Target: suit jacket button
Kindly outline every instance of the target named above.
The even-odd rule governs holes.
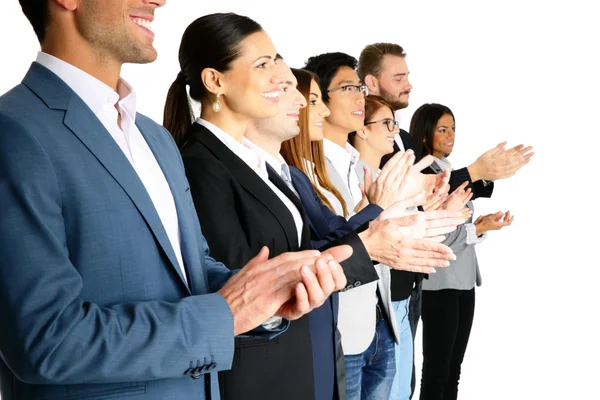
[[[203,365],[205,366],[195,368],[195,370],[192,376],[194,379],[198,379],[202,376],[209,370],[209,366],[207,365]]]

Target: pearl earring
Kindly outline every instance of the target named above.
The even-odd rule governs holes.
[[[212,107],[213,111],[216,112],[220,112],[221,108],[221,104],[219,101],[220,93],[217,93],[215,102],[213,102]]]

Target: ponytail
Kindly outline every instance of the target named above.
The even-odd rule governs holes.
[[[193,122],[193,112],[191,108],[187,93],[187,86],[185,76],[181,71],[170,87],[168,92],[164,110],[163,121],[163,126],[170,132],[179,148],[181,148],[188,138],[190,128]]]

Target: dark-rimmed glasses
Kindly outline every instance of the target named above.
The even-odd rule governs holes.
[[[387,118],[385,119],[376,121],[366,122],[363,124],[366,126],[370,124],[380,123],[384,123],[386,125],[389,132],[394,132],[395,127],[398,127],[399,130],[399,125],[398,121]]]
[[[331,92],[341,91],[341,93],[345,95],[347,94],[351,94],[356,95],[360,93],[365,98],[368,94],[368,86],[364,85],[344,85],[338,88],[330,89],[326,92],[329,93],[333,93]]]

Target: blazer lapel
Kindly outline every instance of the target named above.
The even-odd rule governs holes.
[[[199,124],[194,124],[192,128],[192,135],[190,140],[196,140],[201,143],[222,162],[237,181],[247,192],[258,200],[277,220],[285,233],[289,248],[292,250],[298,249],[298,238],[293,217],[285,205],[260,177],[257,173],[253,170],[224,144],[207,128]]]
[[[267,164],[267,169],[270,181],[290,199],[296,207],[300,213],[303,221],[303,228],[301,234],[301,243],[300,247],[303,249],[311,249],[310,240],[310,232],[309,228],[310,224],[306,212],[300,199],[287,185],[283,180],[271,166]]]
[[[146,124],[144,120],[138,117],[136,120],[136,124],[144,137],[155,157],[169,185],[176,206],[180,235],[180,243],[185,270],[186,270],[189,283],[189,287],[192,294],[199,293],[206,293],[208,289],[206,281],[201,269],[193,267],[200,264],[198,246],[198,242],[190,222],[190,218],[197,218],[196,214],[190,215],[184,214],[184,210],[190,209],[185,207],[182,190],[188,191],[189,187],[185,181],[179,178],[181,174],[173,170],[174,165],[180,166],[170,154],[165,154],[165,150],[156,137],[157,134],[162,134],[169,135],[167,131],[156,132],[153,125]],[[180,268],[177,268],[177,272],[181,272]]]
[[[311,231],[314,232],[318,236],[320,236],[319,233],[320,232],[314,224],[312,218],[308,218],[308,214],[306,208],[307,207],[312,207],[312,203],[310,201],[306,202],[302,202],[302,197],[305,190],[301,185],[305,182],[300,182],[300,178],[293,178],[296,173],[291,166],[290,171],[292,183],[299,195],[302,206],[304,212],[307,216],[308,223]],[[319,208],[318,212],[322,212]],[[299,173],[303,174],[300,170]],[[316,212],[315,215],[319,215]],[[312,185],[311,188],[312,190]]]
[[[64,125],[69,128],[105,168],[127,194],[143,217],[175,270],[184,282],[183,278],[170,242],[152,202],[142,182],[126,157],[100,121],[79,96],[74,93],[63,81],[50,71],[35,62],[23,82],[53,109],[65,110]]]
[[[437,174],[442,173],[443,173],[443,169],[438,165],[436,161],[434,161],[430,166],[429,168],[434,172]]]

